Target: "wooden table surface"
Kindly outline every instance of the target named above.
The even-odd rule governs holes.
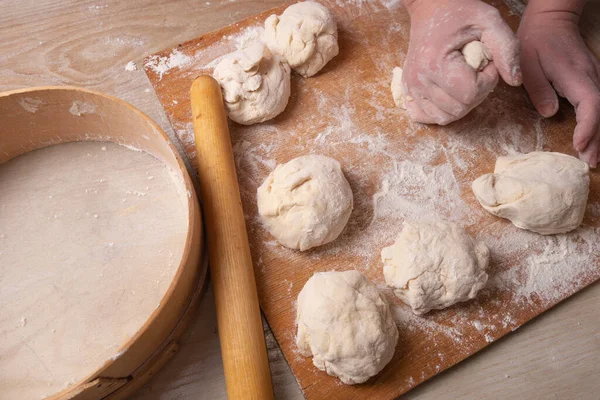
[[[144,111],[174,137],[165,115],[141,67],[143,57],[280,4],[281,0],[212,0],[208,1],[176,0],[83,1],[71,0],[0,0],[0,91],[43,85],[74,85],[101,91],[119,97]],[[598,399],[600,387],[600,285],[595,284],[478,354],[406,395],[404,399],[492,399],[512,397],[530,399]],[[181,348],[170,363],[137,393],[135,400],[222,399],[226,397],[212,292],[210,287],[201,301],[196,317],[181,341]],[[266,330],[275,394],[277,399],[301,399],[302,395],[270,332]],[[592,47],[600,51],[600,6],[593,5],[586,13],[583,29]],[[129,61],[137,61],[138,69],[130,72],[124,68]]]

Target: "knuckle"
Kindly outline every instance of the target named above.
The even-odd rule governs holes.
[[[457,120],[461,118],[447,113],[442,112],[442,113],[437,114],[435,118],[436,119],[435,123],[441,126],[444,126],[456,121]]]
[[[594,66],[592,63],[586,62],[581,64],[584,64],[579,67],[580,71],[584,74],[591,77],[596,75],[596,71]]]
[[[477,100],[479,96],[479,91],[477,87],[471,85],[466,87],[463,94],[462,103],[469,105],[477,101]]]
[[[503,19],[501,14],[498,9],[494,7],[490,7],[490,8],[486,14],[488,20],[493,24],[502,24],[504,23],[504,19]]]
[[[467,114],[469,110],[469,108],[465,106],[456,106],[452,111],[452,115],[457,118],[461,118]]]

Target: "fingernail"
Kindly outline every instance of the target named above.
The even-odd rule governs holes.
[[[517,66],[513,68],[513,77],[515,84],[519,84],[519,86],[522,82],[522,74],[521,70],[519,66]]]
[[[553,116],[557,111],[558,107],[558,104],[554,102],[550,102],[548,103],[542,103],[539,108],[539,111],[542,116],[546,118]]]
[[[579,152],[579,159],[585,162],[589,165],[590,168],[595,169],[597,166],[597,161],[595,160],[590,160],[588,161],[586,156],[581,152]]]

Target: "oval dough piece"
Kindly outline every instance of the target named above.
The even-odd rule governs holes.
[[[398,298],[411,307],[415,314],[423,314],[433,309],[443,309],[456,303],[473,299],[480,289],[484,287],[488,279],[486,271],[489,260],[489,250],[485,244],[470,237],[463,228],[448,222],[440,221],[436,222],[404,222],[403,229],[393,245],[383,249],[381,253],[386,284],[391,287]]]
[[[545,235],[565,233],[577,228],[583,220],[589,192],[589,166],[576,158],[561,153],[541,152],[535,152],[523,155],[499,157],[496,162],[494,173],[484,175],[473,182],[472,189],[479,202],[488,212],[511,221],[517,227]]]
[[[290,67],[278,57],[270,53],[263,43],[256,41],[249,43],[246,47],[225,56],[215,67],[213,76],[220,84],[228,114],[233,121],[246,125],[262,122],[273,118],[283,112],[287,105],[291,93],[290,84]]]
[[[314,75],[319,71],[334,57],[339,53],[337,26],[333,17],[327,8],[316,2],[307,1],[294,4],[286,9],[281,16],[271,15],[265,22],[264,41],[271,51],[285,59],[294,70],[304,77],[309,77]]]
[[[307,282],[299,294],[296,320],[298,327],[296,342],[299,350],[306,357],[313,356],[313,364],[319,369],[339,378],[344,384],[360,384],[380,372],[393,357],[398,338],[398,330],[387,302],[375,286],[368,282],[359,271],[332,272],[315,273]]]
[[[353,208],[353,195],[349,184],[342,172],[339,162],[331,158],[320,155],[309,155],[299,157],[277,167],[257,190],[258,211],[268,229],[280,244],[292,249],[305,250],[328,243],[336,239],[345,227]]]
[[[393,75],[390,87],[391,89],[393,99],[396,106],[406,110],[404,95],[404,90],[402,84],[402,79],[403,69],[399,67],[395,67],[393,70]]]

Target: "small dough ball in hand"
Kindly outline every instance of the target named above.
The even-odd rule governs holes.
[[[331,158],[320,155],[308,155],[299,157],[277,167],[257,190],[258,210],[267,228],[280,244],[292,249],[298,249],[302,251],[331,242],[339,236],[348,221],[353,208],[353,195],[349,184],[342,172],[339,162]]]
[[[473,182],[472,189],[479,202],[488,212],[511,221],[517,227],[545,235],[565,233],[575,229],[581,224],[586,208],[590,182],[588,165],[574,157],[559,153],[545,152],[533,152],[523,155],[499,157],[496,162],[494,173],[483,175]]]
[[[285,110],[290,96],[290,67],[278,57],[270,53],[263,43],[257,41],[249,43],[246,47],[225,56],[215,67],[213,76],[220,84],[228,114],[233,121],[246,125],[262,122],[273,118]]]
[[[492,54],[488,48],[480,41],[473,41],[468,43],[463,47],[461,51],[464,57],[467,64],[477,71],[483,70],[493,59]]]
[[[380,372],[393,357],[398,338],[398,330],[387,303],[376,287],[367,281],[363,275],[357,271],[333,272],[317,273],[310,278],[301,291],[298,298],[296,320],[298,327],[296,343],[303,356],[313,357],[313,364],[319,369],[339,378],[344,384],[360,384]]]
[[[486,271],[489,261],[489,250],[485,244],[470,237],[463,228],[448,222],[440,221],[436,222],[404,222],[403,229],[393,245],[383,249],[381,253],[385,280],[388,286],[392,287],[397,297],[410,306],[415,314],[423,314],[433,309],[443,309],[456,303],[473,299],[485,285],[488,279]]]
[[[264,38],[265,42],[272,52],[283,57],[296,72],[305,77],[313,76],[319,71],[335,56],[339,53],[337,26],[331,14],[327,8],[316,2],[308,1],[294,4],[287,8],[281,16],[271,15],[265,22],[265,29]]]

